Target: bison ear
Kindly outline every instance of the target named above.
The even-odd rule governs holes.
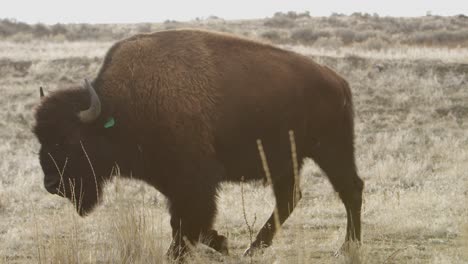
[[[41,100],[44,96],[44,93],[42,85],[39,90],[40,94],[40,95]]]

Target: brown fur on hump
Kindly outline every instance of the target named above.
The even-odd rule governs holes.
[[[159,130],[167,129],[169,133],[173,133],[181,127],[192,130],[192,136],[198,133],[197,137],[203,137],[205,142],[210,142],[212,135],[210,124],[212,124],[216,114],[215,105],[217,94],[215,83],[218,76],[211,57],[210,50],[205,47],[203,36],[190,31],[185,34],[178,34],[176,30],[151,34],[141,34],[117,43],[108,53],[103,66],[95,82],[96,86],[101,97],[110,102],[114,108],[125,109],[127,115],[125,119],[134,121],[133,128],[144,124],[157,125]]]

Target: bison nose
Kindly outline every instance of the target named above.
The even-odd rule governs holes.
[[[57,194],[58,192],[59,182],[57,181],[46,181],[45,179],[44,184],[45,188],[49,193],[53,194]]]

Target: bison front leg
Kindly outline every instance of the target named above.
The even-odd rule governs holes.
[[[281,176],[286,176],[288,177],[281,178],[273,182],[273,187],[276,200],[276,208],[257,235],[255,240],[245,252],[244,255],[249,255],[258,249],[270,246],[273,238],[276,233],[289,216],[302,196],[300,190],[295,188],[294,176],[287,174]]]
[[[227,253],[227,239],[211,229],[216,212],[216,186],[211,186],[205,182],[201,182],[195,183],[193,182],[185,186],[179,185],[180,189],[173,197],[169,197],[172,233],[173,240],[167,254],[174,259],[183,259],[190,249],[190,247],[195,245],[200,241],[220,252]]]

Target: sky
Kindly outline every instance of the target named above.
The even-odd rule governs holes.
[[[440,15],[447,16],[461,14],[468,15],[468,0],[334,0],[233,0],[229,1],[219,0],[194,0],[190,1],[172,0],[129,0],[125,1],[117,0],[1,0],[0,9],[0,18],[8,18],[29,23],[44,23],[48,24],[63,23],[126,23],[149,22],[161,22],[169,19],[171,20],[188,21],[197,18],[204,18],[214,15],[226,19],[245,19],[270,17],[276,12],[294,11],[298,12],[309,11],[312,16],[327,16],[335,12],[349,15],[354,12],[366,12],[371,14],[376,13],[382,16],[424,16],[429,12],[434,15]]]

